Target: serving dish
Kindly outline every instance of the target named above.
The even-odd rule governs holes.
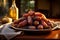
[[[52,31],[56,29],[57,27],[58,29],[58,25],[56,23],[53,28],[47,29],[29,29],[28,26],[27,26],[23,28],[17,28],[13,26],[10,24],[10,27],[14,29],[14,30],[25,31],[35,31],[33,32],[40,31],[38,32],[43,31]]]

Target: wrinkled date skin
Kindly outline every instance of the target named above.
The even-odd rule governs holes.
[[[28,26],[30,30],[31,29],[36,29],[36,27],[34,26]]]
[[[39,29],[43,29],[43,25],[40,24],[40,26],[39,24],[37,28]]]
[[[30,16],[28,16],[27,21],[28,19],[28,24],[31,25],[32,25],[33,21],[32,22],[32,17]]]
[[[34,21],[34,25],[36,26],[39,25],[39,21]]]
[[[27,20],[25,20],[21,22],[16,26],[19,27],[23,27],[27,24]]]

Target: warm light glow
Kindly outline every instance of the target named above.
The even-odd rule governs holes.
[[[5,7],[7,3],[7,0],[2,1],[5,3],[3,3],[4,7]]]
[[[54,38],[57,39],[58,38],[58,34],[56,34]]]
[[[11,23],[12,22],[12,18],[7,18],[9,19],[9,23]]]
[[[32,4],[36,2],[33,0],[29,2]]]

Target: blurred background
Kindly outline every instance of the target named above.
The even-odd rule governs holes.
[[[34,9],[32,10],[37,11],[41,12],[46,15],[47,18],[60,18],[60,0],[15,0],[16,5],[19,11],[18,12],[18,17],[19,17],[30,9]],[[4,17],[7,13],[8,16],[9,12],[9,8],[10,8],[12,4],[12,0],[0,0],[0,17]]]

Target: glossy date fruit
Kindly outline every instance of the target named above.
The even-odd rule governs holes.
[[[28,19],[28,24],[31,25],[32,25],[33,21],[32,22],[32,17],[30,16],[28,16],[27,21]]]
[[[39,21],[34,21],[34,25],[36,26],[39,25]]]
[[[34,26],[28,26],[30,30],[31,29],[36,29],[36,27]]]
[[[44,29],[50,28],[50,26],[48,26],[48,24],[44,21],[42,20],[41,22],[44,27]]]
[[[39,24],[37,28],[39,29],[43,29],[43,25],[40,24],[40,26]]]
[[[25,20],[21,22],[16,26],[19,27],[23,27],[27,24],[27,20]]]
[[[41,19],[41,17],[37,16],[36,17],[35,15],[34,20],[40,21]]]
[[[44,26],[48,26],[46,22],[42,20],[41,21],[42,25]]]
[[[42,17],[43,16],[42,13],[38,12],[35,12],[35,16],[39,16]]]

